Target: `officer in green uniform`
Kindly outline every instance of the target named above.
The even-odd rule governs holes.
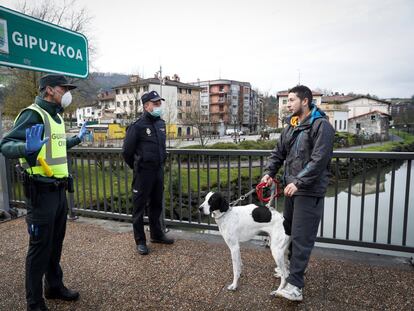
[[[71,102],[72,98],[70,90],[76,88],[62,75],[49,74],[42,77],[39,82],[40,95],[36,97],[34,103],[19,113],[15,121],[13,128],[1,141],[0,150],[6,158],[19,158],[21,171],[23,176],[25,195],[27,199],[27,215],[26,219],[29,236],[29,246],[26,261],[26,288],[27,310],[48,310],[43,297],[43,277],[45,277],[45,298],[50,299],[77,300],[80,294],[65,287],[63,281],[63,275],[60,263],[63,242],[65,234],[67,215],[68,210],[66,196],[66,191],[73,183],[68,171],[66,150],[80,143],[86,132],[85,124],[81,129],[78,135],[70,138],[66,138],[64,122],[60,114]]]

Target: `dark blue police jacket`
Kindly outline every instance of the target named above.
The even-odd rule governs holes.
[[[167,156],[166,151],[166,130],[165,121],[158,117],[154,117],[146,111],[142,116],[128,127],[123,146],[123,150],[122,152],[124,159],[128,166],[136,171],[138,169],[153,169],[162,168]]]

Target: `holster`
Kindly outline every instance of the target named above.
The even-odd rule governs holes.
[[[28,200],[32,200],[35,196],[36,192],[36,187],[34,183],[33,176],[27,173],[24,169],[19,163],[15,168],[17,173],[18,179],[23,185],[24,194],[25,196]]]

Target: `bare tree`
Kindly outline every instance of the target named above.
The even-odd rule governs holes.
[[[204,118],[200,106],[193,105],[189,107],[178,107],[178,113],[181,113],[182,117],[181,122],[184,125],[190,126],[192,129],[192,133],[196,132],[197,136],[202,147],[206,146],[210,138],[208,134],[208,126],[209,128],[208,120]]]
[[[89,33],[89,26],[92,20],[85,8],[80,8],[76,5],[77,0],[73,0],[69,1],[65,0],[55,3],[45,0],[38,2],[25,1],[19,5],[18,10],[23,13],[48,22],[58,25],[83,34],[88,38],[88,48],[89,60],[93,59],[95,54],[95,50],[92,38]],[[38,92],[38,82],[40,77],[43,73],[13,68],[8,70],[11,74],[10,83],[5,92],[5,104],[4,113],[13,117],[17,115],[19,111],[29,105],[34,99]],[[72,114],[76,107],[89,100],[82,92],[74,92],[74,103],[66,112]],[[71,79],[72,84],[79,79]]]

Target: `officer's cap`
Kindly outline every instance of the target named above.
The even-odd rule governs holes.
[[[158,101],[160,100],[165,101],[165,99],[160,97],[158,93],[155,91],[150,91],[152,92],[145,93],[142,95],[141,100],[142,104],[144,104],[149,101],[154,102]]]
[[[41,77],[39,83],[39,90],[41,91],[47,87],[48,86],[52,87],[59,86],[66,87],[70,90],[75,88],[78,87],[72,84],[69,84],[68,80],[62,75],[52,74],[48,74]]]

